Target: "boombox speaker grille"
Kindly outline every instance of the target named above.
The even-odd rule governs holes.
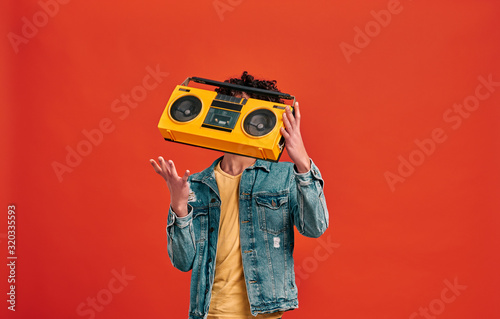
[[[271,132],[274,128],[276,124],[276,118],[275,114],[271,111],[267,109],[258,109],[248,114],[245,119],[243,124],[243,128],[246,133],[252,136],[258,137],[263,136]]]
[[[201,100],[194,96],[183,96],[175,101],[172,105],[170,110],[170,114],[173,119],[180,122],[186,122],[190,121],[198,116],[201,111],[202,107]]]

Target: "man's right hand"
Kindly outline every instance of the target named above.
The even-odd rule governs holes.
[[[189,170],[186,170],[183,177],[178,176],[175,166],[172,160],[166,162],[161,155],[158,159],[159,164],[153,159],[149,159],[156,173],[163,177],[167,183],[170,193],[172,209],[178,217],[182,217],[187,216],[188,212],[187,206],[190,188],[187,181],[190,174]]]

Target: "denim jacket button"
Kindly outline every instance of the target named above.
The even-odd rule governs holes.
[[[214,228],[212,227],[210,227],[209,231],[211,234],[214,230]]]
[[[216,201],[215,197],[214,199],[213,197],[211,200],[211,203],[215,203]]]

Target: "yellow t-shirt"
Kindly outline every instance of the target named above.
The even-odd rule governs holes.
[[[216,259],[215,276],[210,305],[208,319],[275,319],[281,317],[282,312],[270,314],[260,314],[255,317],[251,315],[243,270],[240,244],[239,211],[239,186],[241,175],[233,176],[221,170],[219,163],[214,170],[221,200],[221,206],[220,221]]]

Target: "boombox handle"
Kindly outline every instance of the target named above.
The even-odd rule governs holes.
[[[273,91],[256,88],[234,84],[226,82],[221,82],[213,80],[196,77],[189,77],[180,85],[187,86],[190,81],[203,84],[215,86],[222,87],[233,90],[252,93],[259,94],[281,98],[281,99],[292,100],[293,98],[293,105],[295,105],[295,97],[286,93],[277,92]]]

